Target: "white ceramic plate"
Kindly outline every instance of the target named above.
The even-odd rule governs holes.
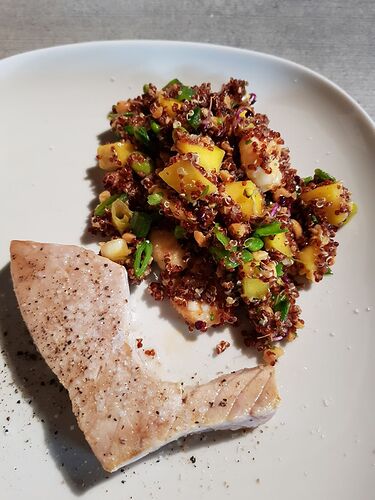
[[[375,486],[375,404],[373,396],[375,339],[373,326],[375,308],[373,250],[374,246],[373,207],[375,136],[372,121],[348,95],[324,78],[290,62],[262,54],[223,47],[183,43],[130,41],[83,44],[54,48],[15,56],[0,62],[1,254],[1,326],[8,333],[2,336],[0,474],[1,499],[67,499],[81,494],[86,499],[206,498],[338,500],[371,499]],[[60,392],[43,362],[35,360],[27,333],[19,317],[9,279],[8,242],[14,238],[95,246],[85,233],[85,225],[101,174],[94,167],[98,135],[107,129],[106,115],[114,101],[138,94],[144,82],[153,82],[160,86],[175,76],[190,84],[209,80],[217,87],[231,76],[247,79],[258,98],[256,109],[269,115],[272,128],[280,131],[291,151],[292,164],[305,176],[319,166],[342,179],[351,190],[360,210],[355,219],[338,233],[340,246],[334,274],[300,297],[306,326],[297,341],[289,345],[277,368],[282,405],[268,425],[251,433],[227,433],[193,438],[171,446],[111,476],[103,473],[76,428],[65,392]],[[148,345],[157,349],[165,378],[205,380],[219,372],[255,364],[255,357],[242,346],[239,336],[225,330],[196,337],[186,336],[186,328],[167,305],[156,304],[139,289],[133,295],[140,330]],[[229,338],[234,345],[219,357],[212,357],[214,347],[222,338]]]

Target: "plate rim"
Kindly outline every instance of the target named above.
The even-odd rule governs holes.
[[[167,46],[179,46],[194,49],[207,49],[232,53],[252,55],[254,57],[263,58],[273,62],[285,64],[291,68],[307,73],[311,77],[326,85],[332,91],[334,91],[347,101],[357,111],[368,126],[375,132],[375,122],[364,108],[345,90],[332,80],[320,73],[304,65],[283,57],[256,50],[212,43],[196,42],[176,40],[154,39],[118,39],[114,40],[94,40],[82,42],[62,44],[40,48],[11,55],[4,58],[0,59],[0,72],[3,65],[12,64],[15,59],[27,59],[36,56],[67,50],[74,50],[77,48],[92,47],[96,45],[104,46],[117,45],[131,45],[135,46],[139,44],[145,45],[160,44]]]

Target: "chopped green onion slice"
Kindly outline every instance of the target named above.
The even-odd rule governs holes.
[[[223,233],[220,229],[220,226],[217,224],[215,224],[214,230],[214,234],[217,240],[225,247],[227,247],[228,246],[230,242],[230,238]]]
[[[308,183],[313,181],[313,176],[310,176],[306,177],[302,179],[305,184],[309,184]]]
[[[189,100],[190,101],[195,93],[195,90],[190,87],[184,86],[183,85],[177,95],[176,99],[179,101]]]
[[[166,84],[163,88],[163,90],[167,89],[170,85],[171,86],[175,84],[179,84],[177,85],[183,86],[183,85],[179,79],[175,78],[173,79]]]
[[[124,125],[124,131],[130,135],[134,135],[134,131],[135,129],[133,125]]]
[[[241,257],[242,261],[246,263],[251,261],[252,259],[253,261],[253,256],[251,252],[249,250],[243,249],[241,253]]]
[[[216,247],[211,247],[210,246],[209,251],[217,261],[222,260],[223,260],[224,266],[229,270],[236,269],[234,268],[238,267],[239,263],[235,261],[231,258],[231,253],[228,251],[224,249]]]
[[[102,216],[105,214],[105,210],[106,208],[110,208],[112,204],[115,200],[119,199],[124,202],[127,201],[128,197],[127,194],[123,193],[121,194],[116,194],[111,196],[98,205],[97,206],[94,211],[94,215],[97,216]]]
[[[133,267],[136,278],[140,278],[144,274],[151,259],[153,247],[150,241],[146,240],[137,244],[134,262]]]
[[[263,248],[264,244],[264,243],[261,238],[255,237],[250,237],[244,241],[244,245],[248,250],[252,251],[252,252],[261,250]]]
[[[129,117],[134,116],[134,112],[126,112],[122,114],[126,117]]]
[[[150,229],[153,218],[150,214],[143,212],[134,212],[130,222],[130,225],[133,232],[138,238],[142,238],[146,237]]]
[[[278,262],[275,267],[276,267],[276,276],[278,277],[283,276],[284,273],[283,268],[283,264],[280,262]]]
[[[143,92],[144,94],[148,93],[149,89],[149,84],[144,84],[143,87]]]
[[[290,307],[290,303],[288,299],[284,294],[282,291],[280,294],[278,294],[275,300],[274,307],[274,311],[277,312],[279,311],[281,313],[280,316],[281,321],[285,321],[287,317]]]
[[[159,124],[157,122],[153,121],[151,121],[150,127],[151,125],[151,130],[156,134],[158,134],[159,133],[161,128]]]
[[[150,139],[147,131],[145,127],[139,126],[141,127],[135,127],[134,130],[134,136],[138,141],[144,145],[149,145],[150,141]]]
[[[174,235],[176,239],[181,239],[185,237],[186,237],[186,231],[182,226],[178,225],[177,225],[174,230]]]
[[[320,169],[315,169],[314,173],[314,177],[319,181],[323,181],[328,180],[335,182],[336,180],[335,178],[326,172]]]
[[[333,273],[333,271],[332,270],[329,266],[324,274],[325,275],[332,275]]]
[[[187,120],[190,126],[195,130],[198,128],[201,122],[201,109],[198,107],[197,107],[193,109],[195,110],[190,111],[187,116],[188,116]]]
[[[281,233],[287,232],[289,230],[281,228],[280,223],[281,222],[274,222],[257,228],[254,233],[254,236],[264,237],[269,236],[275,235]]]
[[[154,194],[150,194],[147,199],[149,205],[153,206],[156,205],[160,204],[163,198],[163,195],[160,193],[152,193]]]

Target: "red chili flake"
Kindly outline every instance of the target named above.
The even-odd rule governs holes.
[[[215,349],[217,354],[221,354],[223,352],[228,348],[230,347],[230,343],[226,341],[222,340],[217,345]]]
[[[154,357],[156,353],[154,349],[148,349],[144,351],[145,355],[152,357]]]
[[[142,348],[143,346],[143,339],[141,338],[137,338],[136,341],[137,342],[136,345],[137,348]]]

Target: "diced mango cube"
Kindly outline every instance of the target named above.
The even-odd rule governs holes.
[[[180,160],[163,169],[159,174],[159,175],[163,180],[165,182],[179,193],[184,193],[190,198],[198,198],[200,197],[195,195],[200,192],[202,185],[205,189],[205,194],[211,194],[217,191],[216,185],[209,181],[189,160]]]
[[[167,98],[160,95],[158,99],[159,104],[163,107],[167,114],[172,118],[174,118],[176,114],[176,110],[180,109],[182,105],[182,103],[175,99],[171,98]]]
[[[311,281],[315,281],[314,273],[316,272],[317,268],[316,263],[316,259],[318,251],[316,247],[312,245],[307,245],[304,249],[300,251],[296,259],[303,265],[302,273],[305,277]]]
[[[197,154],[199,158],[198,163],[202,167],[209,172],[213,171],[217,172],[220,170],[221,164],[225,154],[225,151],[220,148],[216,146],[213,146],[213,149],[206,145],[202,144],[196,144],[189,140],[189,136],[187,136],[182,138],[176,142],[176,147],[179,152],[184,154],[189,153],[193,153]]]
[[[242,279],[242,296],[248,300],[261,299],[265,297],[269,291],[269,287],[267,283],[258,278],[252,278],[246,277]]]
[[[275,235],[264,238],[266,250],[277,250],[288,258],[292,258],[293,254],[287,238],[286,233],[280,233]]]
[[[240,207],[243,215],[246,220],[248,220],[252,217],[258,217],[262,215],[264,207],[264,200],[262,195],[254,183],[250,181],[238,181],[230,183],[225,186],[225,191]]]
[[[129,141],[125,141],[123,142],[119,142],[102,145],[98,147],[97,152],[98,163],[100,168],[107,171],[112,171],[123,167],[131,153],[135,151],[133,144]]]
[[[331,204],[324,208],[324,213],[329,223],[337,227],[342,225],[348,217],[352,209],[353,205],[352,201],[346,202],[344,195],[344,189],[342,184],[336,181],[335,183],[324,185],[303,193],[300,198],[306,203],[313,200],[323,199]],[[346,210],[342,213],[336,213],[340,208],[342,205]]]

